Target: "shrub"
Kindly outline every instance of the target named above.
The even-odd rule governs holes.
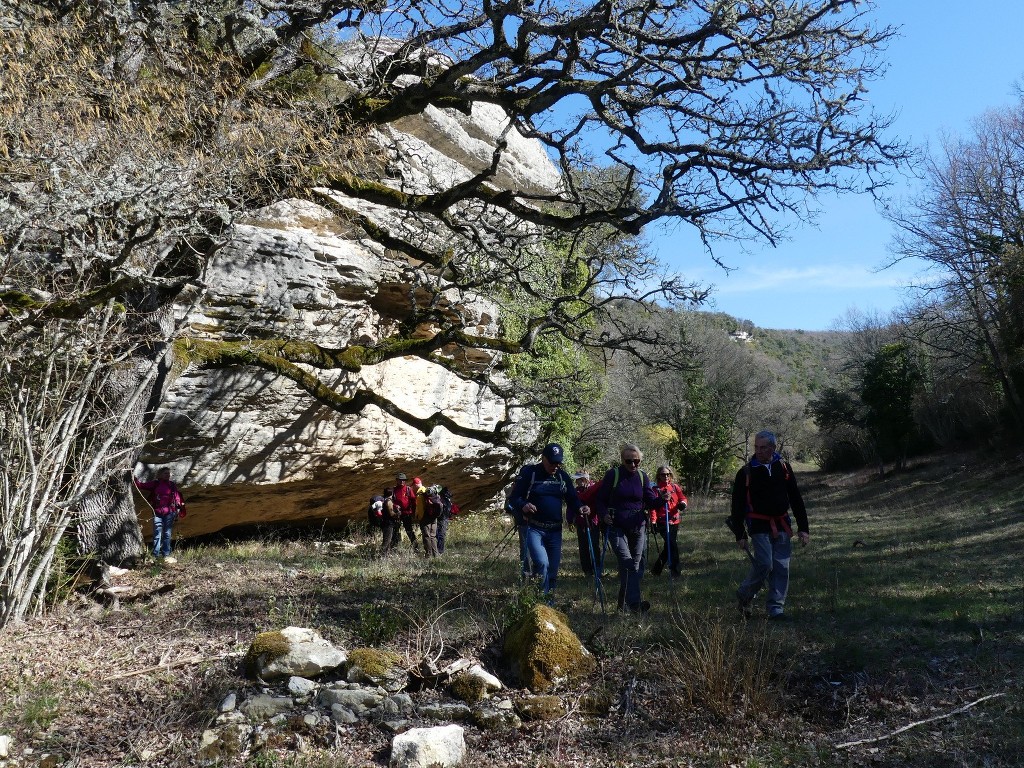
[[[656,667],[664,671],[665,692],[672,707],[669,711],[689,712],[702,710],[722,719],[738,714],[774,712],[782,692],[782,683],[789,670],[782,663],[778,637],[762,626],[754,625],[754,632],[746,631],[751,625],[728,624],[717,614],[673,613],[672,619],[674,636],[660,653],[662,657]]]

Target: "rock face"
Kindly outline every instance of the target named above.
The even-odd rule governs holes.
[[[330,525],[362,515],[369,497],[394,482],[397,471],[450,487],[459,506],[471,510],[496,494],[513,468],[512,451],[450,433],[440,426],[427,436],[372,406],[357,415],[339,415],[302,393],[291,382],[254,368],[210,370],[179,362],[167,383],[154,424],[156,439],[143,455],[144,467],[170,466],[187,499],[190,514],[175,527],[176,537],[196,536],[236,525],[290,521]],[[206,297],[187,317],[191,335],[229,342],[253,338],[288,338],[334,348],[374,342],[395,332],[408,313],[406,259],[364,238],[321,204],[293,198],[265,208],[238,226],[235,239],[219,252],[208,268]],[[506,122],[499,110],[477,105],[470,115],[434,109],[385,129],[378,138],[409,189],[440,189],[464,179],[489,164],[494,145]],[[382,394],[407,411],[425,417],[439,410],[465,427],[488,428],[507,416],[505,404],[491,390],[463,381],[443,367],[410,356],[363,368],[358,374],[320,370],[319,377],[340,391],[357,384]],[[540,146],[517,135],[511,137],[494,183],[524,190],[552,191],[559,177]],[[497,333],[498,308],[477,296],[459,296],[457,310],[473,322],[468,331],[488,335]],[[399,228],[395,213],[332,194],[332,203]],[[533,434],[526,426],[520,438],[527,443]],[[146,523],[148,510],[140,499],[140,514]]]

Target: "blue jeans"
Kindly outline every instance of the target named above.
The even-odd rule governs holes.
[[[555,587],[561,554],[562,536],[561,527],[551,530],[542,530],[526,525],[526,544],[530,559],[533,564],[533,575],[539,577],[541,582],[540,589],[544,595],[549,595]]]
[[[750,535],[751,542],[750,546],[754,561],[746,578],[737,589],[737,596],[745,603],[751,602],[767,580],[768,586],[766,605],[769,616],[779,615],[783,613],[789,582],[789,569],[792,550],[791,537],[784,531],[780,531],[774,540],[769,533]]]
[[[641,602],[640,584],[646,563],[647,532],[645,527],[627,531],[612,525],[609,531],[609,542],[616,556],[619,568],[619,586],[618,607],[628,606],[631,610],[639,610]]]
[[[172,529],[175,518],[173,514],[163,515],[154,514],[154,532],[152,549],[154,556],[161,557],[165,557],[171,555],[171,543]]]

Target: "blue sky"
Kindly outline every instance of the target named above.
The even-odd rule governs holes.
[[[716,285],[711,308],[752,321],[761,328],[830,329],[850,308],[885,313],[903,303],[904,287],[918,268],[910,263],[882,271],[877,270],[887,259],[893,232],[868,196],[848,196],[823,200],[817,225],[801,225],[775,248],[758,245],[716,247],[716,255],[735,270],[727,274],[713,264],[696,244],[680,234],[649,233],[660,258],[691,279]],[[900,37],[892,41],[883,55],[889,64],[885,78],[873,84],[868,95],[880,114],[898,113],[891,133],[907,143],[936,145],[941,134],[967,135],[972,120],[988,109],[1014,103],[1014,84],[1024,81],[1024,59],[1021,55],[1024,14],[1023,0],[980,0],[940,3],[930,0],[880,0],[872,16],[879,23],[901,27]],[[914,193],[915,181],[901,181],[896,194]]]

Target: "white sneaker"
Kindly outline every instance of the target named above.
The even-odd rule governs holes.
[[[174,557],[171,556],[167,556],[163,558],[163,562],[167,564],[174,564],[178,562]]]

